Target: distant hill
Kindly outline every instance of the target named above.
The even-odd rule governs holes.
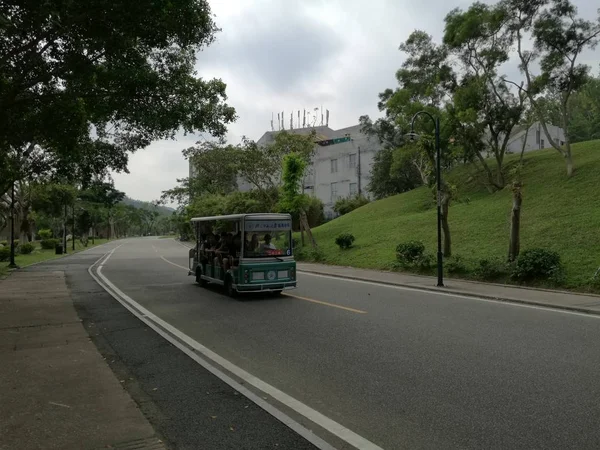
[[[587,284],[600,265],[600,240],[597,235],[600,219],[600,206],[598,188],[600,169],[600,140],[573,144],[573,153],[576,172],[570,180],[566,176],[565,163],[554,149],[550,149],[526,153],[522,175],[524,184],[521,223],[521,249],[540,247],[559,252],[565,265],[568,287],[577,287]],[[417,239],[424,242],[428,254],[436,254],[436,212],[434,199],[430,188],[422,187],[412,191],[370,203],[314,229],[313,233],[326,263],[367,268],[390,269],[394,265],[396,244]],[[453,255],[460,255],[467,264],[476,264],[479,260],[493,258],[505,259],[508,251],[512,194],[509,188],[491,194],[475,181],[476,176],[471,166],[455,168],[446,179],[457,186],[457,199],[451,203],[449,214]],[[352,233],[357,240],[350,250],[339,250],[334,239],[341,233]],[[517,163],[519,154],[506,157],[507,165]]]
[[[156,206],[150,202],[143,201],[130,198],[126,196],[121,203],[128,205],[134,206],[135,208],[142,209],[152,210],[156,209],[161,215],[171,215],[175,210],[172,208],[164,206]]]

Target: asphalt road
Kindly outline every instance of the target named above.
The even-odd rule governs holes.
[[[92,341],[122,384],[137,404],[168,448],[174,450],[316,450],[313,445],[209,372],[138,319],[97,284],[87,270],[109,249],[121,243],[117,242],[94,248],[87,251],[26,268],[27,271],[65,271],[72,299],[78,314]],[[130,444],[126,449],[146,449],[142,442]]]
[[[286,297],[252,297],[243,302],[227,298],[218,288],[201,289],[187,273],[187,250],[175,241],[164,239],[126,240],[103,266],[102,273],[124,293],[165,321],[225,359],[385,449],[449,448],[546,448],[569,449],[600,448],[600,320],[592,316],[480,300],[304,274],[299,274],[299,287]]]

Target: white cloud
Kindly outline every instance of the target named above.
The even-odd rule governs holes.
[[[221,30],[214,45],[199,53],[197,67],[198,75],[205,78],[219,77],[227,83],[228,102],[237,109],[239,120],[229,127],[228,140],[238,142],[243,135],[256,140],[270,128],[271,114],[285,111],[285,123],[288,128],[290,112],[322,106],[330,111],[330,125],[336,129],[356,124],[359,116],[365,114],[377,117],[377,94],[389,87],[395,87],[395,73],[402,63],[403,55],[397,48],[415,28],[431,33],[437,41],[442,38],[444,17],[453,7],[467,8],[473,2],[466,0],[416,2],[412,0],[373,0],[369,2],[354,0],[211,0],[211,7]],[[116,186],[133,198],[151,200],[158,198],[163,190],[174,187],[177,178],[187,177],[188,167],[180,152],[198,139],[192,135],[177,141],[159,141],[132,156],[129,165],[130,174],[115,175]],[[594,17],[595,9],[588,0],[575,0],[583,16]],[[589,51],[583,61],[598,69],[598,57]]]

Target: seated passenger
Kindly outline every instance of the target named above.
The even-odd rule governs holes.
[[[271,242],[271,238],[270,234],[266,234],[264,237],[264,242],[260,247],[260,251],[263,252],[266,250],[274,250],[277,248]]]

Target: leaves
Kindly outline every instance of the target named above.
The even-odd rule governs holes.
[[[227,124],[235,120],[235,110],[226,104],[225,83],[221,80],[205,80],[197,78],[195,72],[196,56],[201,48],[213,42],[216,27],[206,0],[143,0],[136,2],[93,0],[84,3],[53,0],[23,3],[9,0],[0,4],[0,19],[12,25],[0,30],[0,152],[3,156],[1,179],[9,181],[49,173],[65,178],[84,182],[112,171],[126,171],[128,153],[144,147],[154,140],[173,137],[176,131],[191,132],[208,132],[215,136],[224,136]],[[42,154],[43,164],[39,164],[30,146]]]

